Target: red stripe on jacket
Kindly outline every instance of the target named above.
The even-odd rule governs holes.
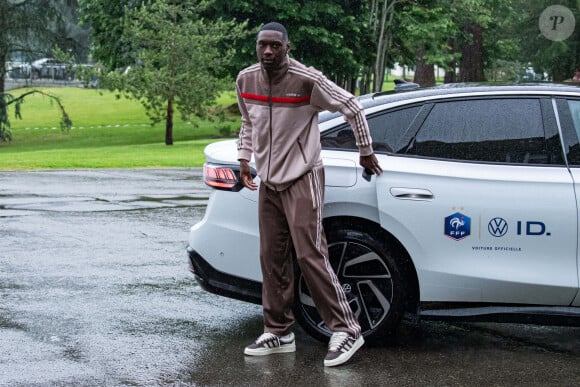
[[[277,103],[301,103],[310,101],[310,96],[304,96],[302,97],[272,97],[272,102]],[[242,93],[242,97],[245,99],[255,100],[263,102],[269,102],[269,98],[268,96],[246,93]]]

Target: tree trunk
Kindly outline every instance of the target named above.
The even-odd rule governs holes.
[[[168,100],[167,105],[166,127],[165,138],[165,144],[168,145],[173,145],[173,115],[174,111],[173,106],[173,99],[171,96]]]
[[[472,24],[468,22],[464,27],[464,33],[472,38],[471,42],[463,46],[461,67],[460,74],[460,82],[479,82],[485,80],[484,72],[483,51],[483,30],[481,26],[476,24]]]
[[[554,82],[562,82],[566,80],[567,79],[571,78],[570,73],[564,66],[555,66],[552,70],[552,78]]]
[[[7,52],[3,48],[4,46],[0,44],[0,109],[0,141],[10,141],[10,136],[8,119],[7,102],[5,94],[5,64],[7,56]],[[0,18],[2,17],[0,14]]]
[[[0,68],[0,96],[1,96],[5,93],[5,89],[6,73],[4,65],[3,65],[6,61],[6,56],[2,56],[0,52],[0,64],[2,64],[2,68]]]
[[[362,95],[367,94],[371,92],[372,73],[372,69],[369,65],[369,67],[365,68],[363,72],[360,87],[360,94]]]
[[[6,68],[5,64],[9,54],[9,38],[7,32],[7,19],[11,15],[7,14],[8,10],[8,5],[6,1],[0,0],[0,67],[0,96],[5,92],[5,86]]]
[[[371,26],[372,34],[376,42],[375,62],[371,70],[371,76],[366,80],[370,88],[369,92],[381,92],[385,76],[385,73],[388,61],[388,54],[392,41],[392,36],[391,32],[394,14],[394,8],[399,0],[371,0],[369,24]]]
[[[456,72],[457,62],[454,60],[446,63],[448,68],[445,72],[444,77],[444,84],[451,83],[455,83],[457,80]],[[457,51],[457,42],[455,38],[450,38],[447,43],[449,47],[450,54],[455,54]]]
[[[350,76],[346,79],[347,90],[352,94],[355,95],[357,92],[357,82],[356,77]]]
[[[455,83],[457,80],[456,76],[455,71],[446,71],[444,75],[444,82],[445,84],[450,83]]]
[[[382,89],[382,83],[384,75],[385,65],[384,61],[385,57],[385,51],[387,47],[386,35],[385,31],[386,27],[386,20],[388,8],[388,0],[383,0],[382,9],[380,15],[380,21],[378,27],[378,37],[376,57],[374,72],[374,79],[373,92],[380,92]]]
[[[435,86],[436,82],[435,77],[434,65],[426,63],[424,59],[424,47],[422,47],[416,52],[417,60],[414,78],[414,82],[418,84],[422,87],[426,87]]]

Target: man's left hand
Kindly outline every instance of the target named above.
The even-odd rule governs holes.
[[[367,173],[372,175],[373,174],[380,175],[383,171],[379,164],[378,160],[374,154],[375,153],[365,156],[360,155],[360,162],[359,160],[360,165],[364,168]]]

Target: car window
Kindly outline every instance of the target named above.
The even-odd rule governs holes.
[[[451,101],[436,103],[411,143],[402,152],[403,154],[448,159],[487,162],[535,164],[547,164],[561,161],[557,156],[559,151],[557,132],[551,127],[551,135],[546,135],[540,100],[535,98],[502,98],[498,99],[490,99]]]
[[[560,122],[564,141],[566,148],[567,161],[572,166],[580,166],[580,146],[579,142],[580,136],[580,100],[564,99],[557,99]]]
[[[321,134],[321,145],[323,149],[353,150],[359,150],[356,146],[354,135],[351,128],[348,124],[342,124],[335,128],[326,131]]]
[[[420,106],[400,109],[374,114],[367,118],[371,135],[373,142],[373,149],[377,152],[392,152],[396,147],[401,138],[420,110]],[[326,131],[321,135],[321,142],[324,149],[358,150],[353,131],[347,123],[334,129]]]
[[[578,138],[580,138],[580,101],[574,100],[568,100],[568,105],[575,130]]]
[[[378,152],[382,151],[391,152],[396,149],[402,137],[420,110],[420,105],[408,108],[400,109],[371,116],[368,119],[369,126],[373,140],[374,150]]]

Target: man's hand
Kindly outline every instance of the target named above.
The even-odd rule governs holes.
[[[377,176],[381,174],[383,171],[379,164],[378,160],[374,154],[375,153],[365,156],[360,155],[360,159],[359,163],[365,170],[369,175],[376,174]]]
[[[247,188],[251,190],[255,190],[257,189],[257,185],[253,180],[251,173],[251,169],[249,163],[249,161],[247,160],[240,159],[240,180],[243,185]]]

